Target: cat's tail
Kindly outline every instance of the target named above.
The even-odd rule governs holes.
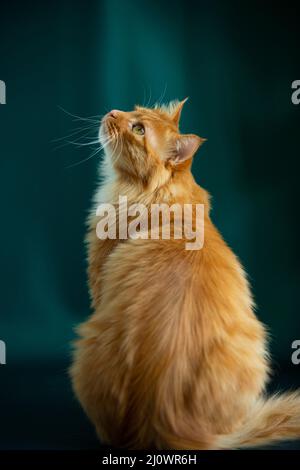
[[[283,440],[290,440],[300,438],[300,392],[292,392],[273,396],[269,398],[260,398],[254,405],[247,419],[240,429],[229,435],[219,435],[215,442],[214,449],[237,449],[245,447],[253,447],[271,444]]]

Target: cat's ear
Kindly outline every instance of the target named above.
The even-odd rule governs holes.
[[[170,156],[169,160],[176,165],[192,159],[198,148],[207,140],[194,134],[182,134],[177,137],[172,143],[171,149]]]
[[[179,124],[180,118],[183,107],[185,103],[188,99],[188,97],[185,98],[185,99],[179,102],[172,113],[171,118],[176,125],[177,127]]]

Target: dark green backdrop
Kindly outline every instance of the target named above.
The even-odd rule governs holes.
[[[197,133],[209,139],[196,157],[194,172],[198,182],[213,194],[213,219],[248,271],[257,303],[258,316],[271,328],[271,347],[275,370],[272,387],[299,385],[300,367],[291,364],[291,341],[300,338],[298,219],[299,183],[299,128],[300,108],[291,103],[291,81],[300,79],[299,48],[299,12],[292,7],[260,2],[203,1],[145,2],[134,0],[78,1],[62,0],[58,2],[2,1],[0,5],[0,77],[7,85],[7,104],[0,107],[1,203],[1,303],[0,338],[7,344],[7,365],[0,367],[0,448],[80,448],[98,446],[93,431],[73,397],[66,373],[74,325],[84,320],[89,313],[83,241],[85,218],[96,181],[97,156],[77,166],[69,166],[89,156],[92,148],[67,145],[59,149],[53,140],[67,135],[85,121],[75,121],[58,106],[75,115],[86,116],[103,114],[111,108],[131,109],[135,103],[190,97],[183,113],[182,130]]]

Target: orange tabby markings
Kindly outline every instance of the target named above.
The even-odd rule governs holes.
[[[71,374],[75,392],[88,416],[94,424],[101,440],[116,446],[138,449],[223,449],[266,444],[279,440],[300,437],[300,396],[298,392],[266,398],[264,392],[269,370],[265,328],[253,313],[253,301],[245,274],[238,260],[214,226],[209,215],[209,197],[206,191],[197,185],[191,173],[192,157],[204,140],[193,134],[181,135],[178,126],[183,103],[175,102],[167,106],[150,109],[137,107],[131,113],[115,110],[104,118],[100,132],[101,140],[109,136],[102,170],[104,179],[95,196],[95,205],[102,203],[116,204],[120,195],[126,195],[129,204],[141,203],[151,211],[151,204],[204,204],[205,241],[202,250],[185,250],[185,238],[168,240],[98,239],[96,232],[98,218],[92,210],[87,237],[89,268],[89,282],[94,314],[77,330],[80,337],[76,343]]]

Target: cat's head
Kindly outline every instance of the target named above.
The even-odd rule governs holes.
[[[180,102],[175,100],[166,106],[158,106],[151,108],[136,106],[133,111],[128,112],[113,110],[103,117],[100,130],[100,140],[116,171],[122,175],[141,181],[146,184],[155,178],[162,184],[174,173],[190,167],[194,154],[205,140],[193,134],[180,134],[179,129],[179,122],[182,109],[186,99]]]

